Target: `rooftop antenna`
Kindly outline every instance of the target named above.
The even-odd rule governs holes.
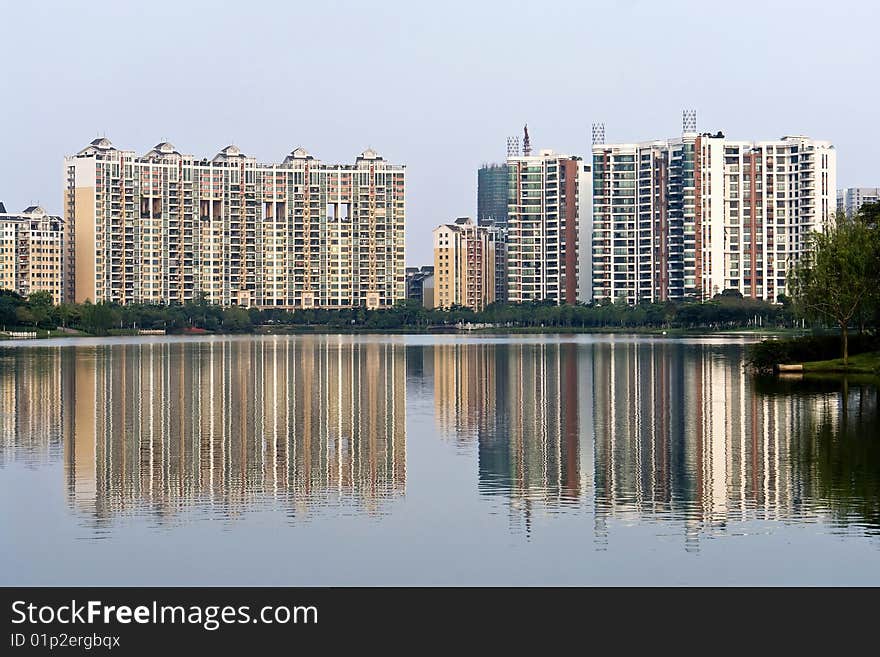
[[[684,109],[682,113],[682,121],[683,133],[693,133],[697,132],[697,114],[695,109]]]
[[[516,157],[520,155],[519,138],[515,136],[509,136],[507,139],[507,157],[509,158]]]
[[[528,131],[527,124],[524,125],[523,150],[523,155],[527,157],[531,155],[531,148],[529,135]]]
[[[605,145],[605,125],[603,121],[598,123],[592,123],[592,145]]]

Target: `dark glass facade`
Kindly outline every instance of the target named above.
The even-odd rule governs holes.
[[[477,219],[478,225],[483,226],[493,224],[498,227],[506,228],[508,221],[508,172],[506,164],[485,165],[478,170],[478,198]]]

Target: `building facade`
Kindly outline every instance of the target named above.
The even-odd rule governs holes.
[[[422,266],[421,268],[415,267],[410,267],[406,268],[406,279],[407,297],[408,299],[417,301],[426,308],[434,308],[434,266]]]
[[[47,214],[40,206],[31,206],[19,213],[7,213],[0,203],[0,274],[0,289],[12,290],[23,296],[40,291],[51,292],[53,304],[69,301],[69,291],[66,286],[68,279],[66,269],[69,263],[69,255],[64,220],[60,217]]]
[[[495,286],[494,299],[497,302],[508,302],[508,267],[507,228],[497,227],[492,224],[485,226],[489,236],[489,239],[493,242],[495,258],[494,277]]]
[[[836,177],[836,151],[829,142],[789,135],[778,140],[756,142],[729,140],[721,134],[686,132],[681,138],[629,144],[593,144],[593,179],[592,292],[594,299],[624,299],[629,303],[695,298],[705,300],[726,289],[734,289],[749,297],[774,301],[785,292],[787,270],[808,247],[809,233],[823,229],[833,220]]]
[[[858,211],[864,203],[875,203],[880,202],[880,187],[861,187],[859,188],[842,188],[837,191],[837,211],[845,214],[847,218],[852,218]]]
[[[507,240],[508,232],[509,172],[506,164],[485,164],[478,171],[478,187],[477,224],[486,227],[489,231],[491,240],[495,243],[495,254],[496,262],[494,275],[495,285],[495,301],[505,303],[508,299]]]
[[[442,225],[433,230],[434,255],[435,305],[441,308],[463,306],[479,311],[495,301],[495,243],[487,229],[476,224],[469,218],[459,218],[452,224]]]
[[[508,300],[513,303],[532,301],[550,301],[560,304],[587,300],[586,293],[590,286],[580,286],[579,271],[589,271],[589,261],[583,261],[578,243],[589,244],[590,222],[581,222],[579,218],[589,216],[589,168],[580,157],[557,154],[550,150],[541,150],[538,155],[513,155],[507,159],[509,196],[507,232]]]
[[[483,226],[492,225],[498,228],[506,228],[508,220],[508,172],[506,164],[485,164],[478,171],[478,187],[477,224]]]
[[[230,145],[209,160],[182,154],[166,141],[142,156],[116,148],[103,137],[65,161],[65,210],[68,225],[73,227],[75,256],[74,267],[76,301],[182,303],[203,295],[209,303],[259,307],[304,308],[387,307],[405,296],[404,247],[405,201],[405,167],[387,163],[373,150],[364,151],[353,164],[324,164],[299,147],[279,164],[262,164]]]

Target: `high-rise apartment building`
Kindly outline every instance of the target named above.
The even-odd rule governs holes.
[[[279,164],[262,164],[230,145],[209,160],[182,154],[171,144],[163,141],[143,156],[117,149],[103,137],[65,161],[67,222],[73,227],[75,244],[75,296],[77,301],[183,303],[203,293],[209,302],[225,305],[294,308],[388,307],[405,295],[404,250],[405,196],[405,167],[387,163],[373,150],[364,151],[353,164],[325,164],[298,147]]]
[[[434,302],[437,307],[466,306],[478,312],[495,301],[495,242],[487,229],[474,223],[471,218],[458,218],[454,223],[441,225],[433,230],[434,254]]]
[[[477,223],[482,226],[491,225],[501,229],[506,228],[508,220],[508,172],[506,164],[485,164],[478,171],[478,188]]]
[[[579,271],[589,271],[589,249],[579,253],[579,242],[589,246],[590,222],[581,222],[580,217],[588,217],[590,204],[589,167],[577,156],[561,155],[549,150],[542,150],[536,155],[512,155],[507,159],[508,176],[508,300],[514,303],[548,300],[560,304],[587,300],[589,285],[579,285]]]
[[[12,290],[23,296],[40,291],[50,292],[54,303],[60,303],[68,300],[67,278],[68,255],[67,238],[64,222],[61,217],[47,214],[40,206],[31,206],[19,213],[7,213],[0,203],[0,273],[0,289]]]
[[[508,300],[507,279],[508,275],[507,266],[508,189],[509,179],[507,164],[487,164],[478,169],[478,190],[477,221],[478,225],[487,227],[496,246],[495,251],[496,264],[494,276],[495,284],[495,301],[504,302]]]
[[[843,212],[850,219],[861,207],[864,203],[875,203],[880,202],[880,187],[868,187],[854,188],[850,187],[837,190],[837,212]]]
[[[787,269],[808,247],[808,234],[823,229],[833,218],[837,152],[829,142],[791,135],[778,140],[757,142],[730,140],[720,134],[687,132],[680,138],[629,144],[593,144],[593,179],[592,292],[594,299],[624,299],[629,303],[687,298],[708,299],[726,289],[739,290],[744,296],[775,301],[785,290]]]

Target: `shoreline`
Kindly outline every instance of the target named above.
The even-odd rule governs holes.
[[[795,337],[808,334],[799,329],[701,329],[622,327],[495,327],[462,328],[456,325],[444,327],[381,329],[315,326],[295,327],[269,330],[265,327],[250,332],[217,331],[146,333],[130,330],[115,331],[104,335],[99,335],[82,332],[38,331],[36,336],[25,338],[0,334],[0,346],[5,342],[35,342],[62,339],[66,340],[111,338],[150,337],[196,338],[230,336],[253,336],[257,337],[293,335],[457,335],[461,336],[476,335],[584,335],[601,334],[638,335],[668,337],[762,337],[785,336]]]

